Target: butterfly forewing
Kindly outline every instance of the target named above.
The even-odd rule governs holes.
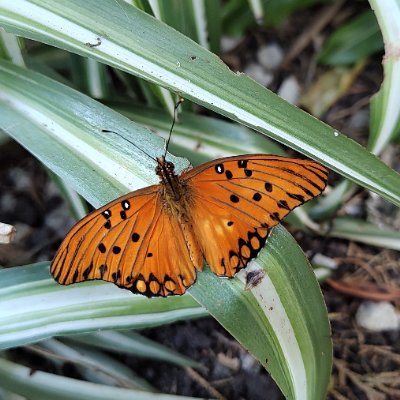
[[[180,226],[165,211],[161,204],[159,185],[131,193],[116,200],[90,214],[73,227],[64,240],[51,265],[51,273],[60,284],[69,284],[87,280],[101,279],[112,282],[133,292],[153,296],[166,296],[172,294],[182,294],[195,281],[196,273]]]
[[[205,164],[182,175],[182,179],[188,182],[195,198],[192,216],[195,222],[194,229],[204,255],[211,268],[217,275],[231,277],[240,269],[246,266],[249,261],[256,256],[264,244],[271,229],[294,208],[320,194],[326,186],[327,170],[318,163],[308,160],[291,159],[277,156],[257,155],[249,155],[221,159]]]

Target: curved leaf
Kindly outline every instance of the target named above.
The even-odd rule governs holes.
[[[392,0],[382,1],[370,0],[371,6],[374,10],[380,27],[382,31],[385,47],[385,56],[383,60],[384,72],[384,80],[380,90],[373,98],[371,104],[371,131],[369,147],[374,154],[379,154],[392,139],[400,134],[400,59],[399,52],[394,50],[398,47],[398,43],[400,27],[400,0]]]
[[[9,2],[2,0],[0,4],[0,25],[13,33],[54,45],[97,60],[151,81],[269,136],[324,164],[363,186],[379,194],[395,204],[400,205],[400,176],[354,141],[299,109],[291,105],[243,74],[235,74],[217,57],[178,32],[136,8],[120,0],[106,2],[71,0],[67,2],[55,2],[51,0],[20,0]],[[102,43],[92,48],[90,44],[97,43],[97,37]]]
[[[162,298],[148,299],[118,288],[114,285],[99,281],[72,286],[61,286],[56,284],[49,273],[49,263],[44,262],[37,264],[0,270],[0,349],[4,349],[41,340],[53,336],[113,329],[144,328],[207,315],[206,311],[188,295],[166,299]]]
[[[153,160],[146,156],[140,148],[155,156],[163,153],[162,140],[108,108],[50,79],[0,61],[0,71],[5,79],[0,81],[0,119],[4,129],[97,206],[141,185],[155,181]],[[271,236],[266,252],[270,256],[257,258],[256,264],[268,273],[267,286],[259,285],[267,292],[244,291],[244,283],[237,278],[228,281],[220,279],[209,273],[199,274],[198,283],[188,292],[207,309],[268,368],[284,393],[290,398],[319,398],[325,393],[331,365],[331,348],[327,315],[319,287],[306,259],[294,241],[282,227]],[[182,298],[150,300],[124,292],[105,283],[91,282],[61,288],[48,277],[44,282],[35,283],[35,276],[28,280],[27,287],[18,286],[16,276],[22,277],[30,268],[26,268],[24,274],[15,270],[1,271],[0,283],[5,285],[2,307],[9,311],[16,308],[5,301],[10,297],[22,302],[19,310],[24,310],[22,314],[2,314],[3,341],[12,345],[39,339],[52,334],[66,334],[99,329],[138,326],[143,320],[138,312],[151,312],[144,322],[162,320],[154,306],[172,307],[181,305]],[[268,299],[278,305],[272,314],[263,299]],[[122,136],[101,133],[102,128],[117,130]],[[181,159],[173,159],[179,170],[187,164]],[[36,298],[26,287],[36,291],[37,286],[44,289]],[[177,310],[178,316],[186,315],[185,305],[192,308],[185,303],[182,311]],[[318,312],[308,313],[309,303]],[[205,312],[195,307],[194,315]],[[127,306],[128,297],[132,299],[131,307]],[[7,274],[13,274],[13,279],[6,279]],[[39,307],[36,314],[30,307]],[[42,280],[48,270],[43,269]],[[305,301],[299,300],[306,293]]]

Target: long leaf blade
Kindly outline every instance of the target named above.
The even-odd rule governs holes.
[[[0,119],[9,133],[88,197],[97,206],[140,185],[154,181],[154,165],[138,148],[124,141],[124,137],[144,148],[153,155],[162,154],[163,149],[162,142],[147,131],[102,105],[56,82],[37,74],[3,63],[0,67],[5,79],[1,82],[3,101],[0,101]],[[330,344],[323,336],[314,341],[301,339],[305,327],[312,338],[312,326],[329,327],[327,317],[319,287],[312,273],[298,273],[299,280],[287,280],[285,275],[276,275],[269,287],[284,289],[289,296],[282,299],[278,290],[273,290],[285,305],[276,310],[274,316],[290,327],[293,346],[296,351],[296,365],[300,365],[300,375],[294,374],[290,354],[284,351],[285,346],[276,339],[281,334],[273,332],[280,326],[268,322],[268,307],[261,307],[263,295],[243,291],[244,284],[237,279],[228,281],[219,279],[208,273],[199,274],[199,281],[189,292],[208,309],[213,308],[215,317],[223,323],[271,372],[283,391],[290,398],[318,398],[317,394],[325,393],[330,370]],[[110,285],[94,282],[68,287],[58,287],[47,275],[46,288],[39,296],[48,305],[54,304],[53,310],[38,310],[39,314],[29,313],[34,319],[18,325],[22,316],[8,316],[2,323],[4,339],[15,344],[40,339],[52,334],[63,334],[94,330],[107,327],[114,328],[140,326],[140,316],[135,316],[135,308],[128,308],[121,298],[111,302]],[[276,230],[277,245],[267,247],[279,264],[278,269],[289,271],[293,269],[309,270],[308,262],[288,234],[282,228]],[[296,314],[289,312],[290,304],[301,304],[295,299],[304,292],[319,311],[310,318],[298,308]],[[14,270],[14,276],[0,281],[5,283],[8,296],[21,296],[27,292],[8,283],[17,281],[16,276],[23,276],[20,272]],[[122,137],[109,137],[101,133],[101,128],[110,126],[120,132]],[[145,305],[153,310],[157,302],[135,296],[133,300],[143,302],[138,309],[145,309]],[[108,318],[120,303],[122,315],[131,315],[131,319],[122,317],[115,321]],[[271,260],[260,257],[256,262],[269,273]],[[25,310],[35,306],[37,298],[27,296],[23,304]],[[62,304],[63,314],[54,299],[70,299],[71,304]],[[176,164],[180,170],[186,164],[180,159],[176,159]],[[212,282],[217,282],[225,290],[214,290]],[[87,301],[94,299],[94,312],[89,308]],[[11,309],[4,296],[3,306],[6,311]],[[256,346],[252,345],[253,336],[258,337]],[[96,300],[101,294],[103,303],[99,305]],[[152,313],[145,322],[157,318]],[[80,307],[82,302],[86,308],[86,314]],[[94,165],[98,173],[90,173]],[[42,280],[48,272],[44,268]],[[318,349],[321,344],[324,349],[323,353]],[[91,325],[86,322],[85,317],[91,320]],[[57,325],[61,317],[63,325]],[[268,352],[268,364],[264,359]],[[95,291],[88,296],[87,290]],[[77,316],[81,316],[82,320],[76,321]],[[247,321],[243,326],[238,321]],[[276,269],[272,263],[271,271]],[[227,306],[228,295],[231,300]],[[99,157],[99,147],[102,151]]]
[[[10,3],[3,0],[0,4],[0,24],[13,33],[51,44],[95,59],[147,79],[273,138],[324,164],[363,186],[379,194],[395,204],[400,205],[400,176],[356,143],[337,131],[286,102],[244,75],[232,73],[220,59],[179,33],[138,9],[120,0],[104,2],[72,0],[67,3],[48,0],[18,0]],[[86,43],[96,43],[100,34],[101,46],[91,47]]]

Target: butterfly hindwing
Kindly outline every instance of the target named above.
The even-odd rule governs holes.
[[[218,275],[231,277],[240,269],[245,267],[251,259],[255,257],[263,246],[271,229],[293,209],[320,194],[326,186],[327,170],[319,164],[310,160],[289,159],[284,157],[263,155],[246,155],[221,159],[204,164],[183,174],[181,178],[190,186],[194,199],[192,213],[195,233],[205,257],[212,270]]]
[[[51,265],[51,272],[58,283],[66,284],[99,279],[112,282],[133,292],[153,296],[165,296],[173,294],[182,294],[195,281],[196,275],[194,261],[199,269],[202,263],[197,255],[195,261],[186,244],[187,239],[181,227],[162,207],[159,191],[159,185],[142,189],[122,197],[93,212],[76,224],[66,236]]]

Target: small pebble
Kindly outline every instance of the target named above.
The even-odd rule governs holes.
[[[313,258],[312,260],[313,264],[317,264],[317,265],[331,269],[336,269],[338,265],[337,261],[320,253],[316,253]]]
[[[231,357],[221,352],[217,354],[217,361],[224,366],[236,372],[239,371],[240,367],[240,362],[238,358],[236,357]]]
[[[49,198],[50,198],[54,196],[60,196],[60,191],[59,189],[53,181],[50,180],[46,183],[45,188],[45,195]]]
[[[261,65],[254,63],[250,63],[245,67],[244,72],[246,74],[262,85],[267,86],[271,83],[273,79],[273,75],[265,70]]]
[[[344,206],[344,210],[347,215],[350,216],[357,217],[361,217],[364,210],[363,205],[361,204],[351,203],[353,204],[347,204]]]
[[[237,46],[240,41],[240,38],[229,37],[227,36],[223,36],[221,40],[221,46],[222,52],[228,52],[232,50]]]
[[[66,232],[66,226],[69,230],[73,225],[74,221],[70,214],[68,213],[68,209],[65,207],[58,207],[48,213],[45,221],[45,225],[51,229],[56,232],[60,232],[64,235]]]
[[[271,71],[276,69],[282,62],[283,58],[283,52],[280,46],[275,43],[267,45],[260,47],[257,53],[257,58],[261,66]]]
[[[2,244],[6,244],[10,243],[15,239],[16,231],[15,227],[11,225],[3,223],[0,222],[0,243]]]
[[[260,365],[258,361],[252,356],[248,353],[242,353],[244,354],[240,354],[240,360],[242,367],[242,369],[246,371],[250,371],[254,372],[260,370]]]
[[[367,128],[369,125],[369,118],[370,120],[369,110],[365,109],[361,110],[360,110],[353,115],[351,117],[348,123],[348,125],[347,129],[352,130],[361,130]]]
[[[13,189],[17,191],[30,191],[32,187],[32,176],[29,175],[26,170],[23,169],[18,167],[13,168],[15,169],[10,170],[9,174],[10,178],[14,181]]]
[[[400,327],[400,316],[391,302],[381,302],[365,301],[360,304],[356,314],[356,321],[359,326],[377,332],[391,330],[398,330]]]
[[[279,89],[277,94],[282,98],[292,104],[297,104],[299,99],[300,93],[300,87],[298,83],[296,78],[292,76],[290,76],[283,81]]]

